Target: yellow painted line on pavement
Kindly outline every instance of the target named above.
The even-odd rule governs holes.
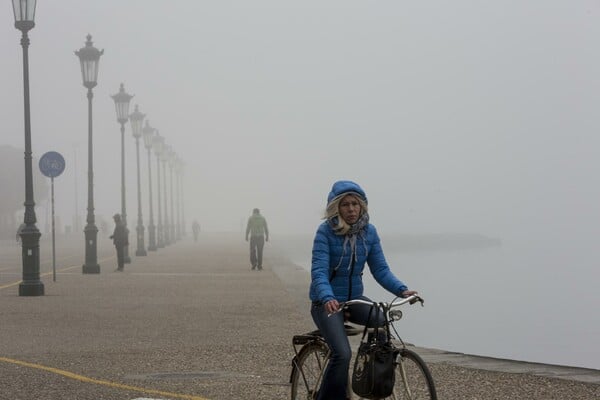
[[[192,400],[209,400],[202,397],[189,395],[166,392],[153,389],[148,389],[134,386],[126,385],[108,381],[90,378],[70,372],[38,364],[30,363],[18,360],[2,357],[0,357],[0,361],[23,366],[31,368],[38,369],[64,376],[81,382],[91,383],[116,388],[120,389],[164,396],[168,397]]]
[[[66,256],[58,258],[57,261],[60,261],[75,257],[79,257],[79,255],[69,255],[71,256]],[[51,260],[40,260],[40,265],[50,264],[53,261]],[[0,273],[2,271],[14,269],[18,269],[14,267],[1,267],[0,269]]]
[[[19,281],[4,285],[0,286],[0,290],[18,285],[23,281],[19,279]],[[81,267],[82,266],[76,265],[57,270],[57,272],[61,272]],[[98,262],[105,261],[115,257],[117,256],[110,256],[99,260]],[[48,272],[40,275],[40,277],[52,275],[54,273],[52,272]]]
[[[23,281],[18,281],[18,282],[5,285],[1,286],[0,285],[0,290],[6,288],[14,286],[21,283]]]

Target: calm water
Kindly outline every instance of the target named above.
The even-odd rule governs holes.
[[[407,308],[404,319],[395,325],[405,340],[422,346],[480,355],[520,360],[600,369],[600,299],[598,262],[593,243],[576,242],[558,246],[554,243],[504,242],[502,246],[479,249],[386,253],[388,261],[397,276],[422,294],[426,301],[424,309],[416,306]],[[377,285],[368,272],[364,275],[367,295],[374,299],[391,300],[391,296]],[[310,248],[306,254],[291,254],[293,261],[310,269]]]

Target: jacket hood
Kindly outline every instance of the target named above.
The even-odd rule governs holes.
[[[348,193],[355,193],[359,195],[364,201],[368,203],[366,195],[363,189],[356,183],[352,181],[346,180],[341,180],[334,183],[330,192],[327,198],[327,202],[328,204],[335,198],[343,194]]]

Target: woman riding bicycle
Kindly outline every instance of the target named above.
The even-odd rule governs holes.
[[[352,323],[374,326],[376,321],[368,321],[371,307],[364,305],[352,305],[343,313],[338,313],[341,302],[359,298],[368,300],[363,294],[362,274],[366,262],[375,280],[385,289],[397,296],[405,297],[418,293],[407,289],[406,285],[394,276],[385,259],[376,229],[369,221],[367,199],[364,191],[359,185],[351,181],[339,181],[334,183],[328,196],[325,220],[319,227],[313,243],[311,275],[310,298],[312,302],[311,313],[313,319],[331,350],[330,361],[327,366],[317,400],[345,400],[348,383],[348,373],[351,356],[351,349],[344,327],[344,316]],[[383,316],[379,315],[379,325],[383,325]]]

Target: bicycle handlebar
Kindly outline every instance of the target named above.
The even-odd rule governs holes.
[[[351,305],[358,304],[362,304],[370,306],[382,306],[385,312],[389,311],[393,308],[401,306],[407,303],[411,304],[415,304],[416,302],[420,302],[422,307],[424,304],[424,299],[418,295],[415,294],[405,298],[401,298],[397,297],[390,303],[383,302],[381,303],[374,302],[361,299],[355,299],[340,303],[339,310],[327,315],[330,316],[339,312]]]

